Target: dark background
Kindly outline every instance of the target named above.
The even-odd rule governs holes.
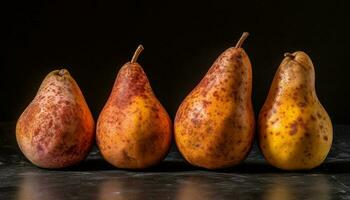
[[[270,2],[261,0],[250,1],[206,2],[186,2],[172,1],[165,3],[156,2],[118,1],[111,2],[84,0],[86,1],[13,1],[1,5],[1,36],[0,121],[15,121],[33,98],[41,82],[47,73],[58,68],[67,68],[79,84],[96,119],[107,99],[119,68],[130,59],[137,45],[141,43],[146,47],[139,60],[149,78],[155,93],[173,118],[180,102],[200,80],[216,58],[222,51],[235,44],[243,31],[247,31],[251,33],[243,46],[250,57],[253,68],[253,97],[254,107],[257,114],[265,99],[274,74],[283,57],[283,53],[302,50],[308,53],[313,60],[315,66],[318,97],[326,108],[334,123],[341,124],[350,123],[349,52],[350,45],[349,32],[350,8],[347,1],[299,1]]]

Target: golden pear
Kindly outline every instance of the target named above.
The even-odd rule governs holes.
[[[103,157],[110,163],[118,168],[133,169],[140,169],[149,167],[158,164],[167,154],[170,148],[172,133],[172,124],[169,116],[153,92],[147,77],[141,66],[136,61],[143,48],[141,44],[137,49],[131,61],[126,63],[120,70],[118,74],[111,93],[99,117],[97,124],[97,143]]]
[[[254,134],[254,130],[255,124],[251,98],[252,86],[252,72],[250,60],[241,45],[249,33],[244,33],[236,46],[228,49],[221,54],[214,63],[201,81],[182,102],[177,112],[175,120],[175,139],[178,149],[186,160],[193,165],[209,169],[227,168],[236,165],[245,159],[251,148]]]
[[[333,133],[331,121],[326,111],[318,99],[315,90],[315,75],[313,63],[307,54],[298,50],[294,54],[286,53],[284,59],[280,65],[276,73],[267,98],[259,114],[259,142],[260,148],[267,162],[278,168],[288,170],[300,170],[311,169],[320,165],[325,159],[332,145]]]

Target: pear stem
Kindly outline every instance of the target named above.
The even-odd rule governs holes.
[[[60,69],[58,72],[59,77],[60,76],[63,76],[65,74],[66,70],[64,69]]]
[[[292,54],[287,52],[287,53],[284,54],[284,57],[289,57],[293,59],[295,58],[295,55]]]
[[[241,37],[238,41],[235,46],[235,48],[240,48],[243,43],[245,40],[249,35],[249,33],[247,32],[243,32],[242,36]]]
[[[135,63],[137,60],[140,54],[144,49],[145,48],[141,45],[139,45],[134,53],[134,54],[131,60],[131,63]]]

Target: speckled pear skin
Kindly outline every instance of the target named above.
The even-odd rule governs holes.
[[[183,101],[178,110],[175,119],[175,139],[178,149],[186,160],[192,165],[209,169],[215,169],[231,167],[236,165],[245,159],[251,148],[254,134],[255,124],[254,115],[251,98],[252,86],[252,73],[251,64],[247,55],[241,47],[233,47],[228,49],[220,55],[200,82]]]
[[[16,129],[16,136],[19,147],[25,156],[34,164],[43,168],[62,168],[71,166],[79,163],[86,157],[90,150],[94,140],[94,121],[90,111],[82,93],[79,87],[66,69],[52,71],[46,76],[33,100],[21,115],[17,122]]]
[[[286,170],[304,170],[311,169],[320,165],[325,159],[332,145],[333,133],[332,123],[326,111],[318,99],[315,90],[315,73],[313,64],[309,56],[305,52],[298,51],[292,54],[286,54],[276,73],[267,98],[259,114],[259,146],[266,160],[272,165],[278,168]]]
[[[101,153],[105,160],[116,167],[127,169],[141,169],[153,166],[157,164],[164,159],[170,149],[172,134],[172,123],[168,114],[153,92],[148,79],[142,67],[136,62],[127,62],[119,71],[111,93],[99,117],[97,124],[97,143]]]

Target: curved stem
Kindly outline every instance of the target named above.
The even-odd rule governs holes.
[[[136,50],[131,60],[131,63],[135,63],[137,60],[140,54],[144,49],[145,48],[141,45],[139,45]]]
[[[235,48],[240,48],[243,43],[245,40],[249,35],[249,33],[247,32],[243,32],[242,36],[241,37],[238,41],[235,46]]]

